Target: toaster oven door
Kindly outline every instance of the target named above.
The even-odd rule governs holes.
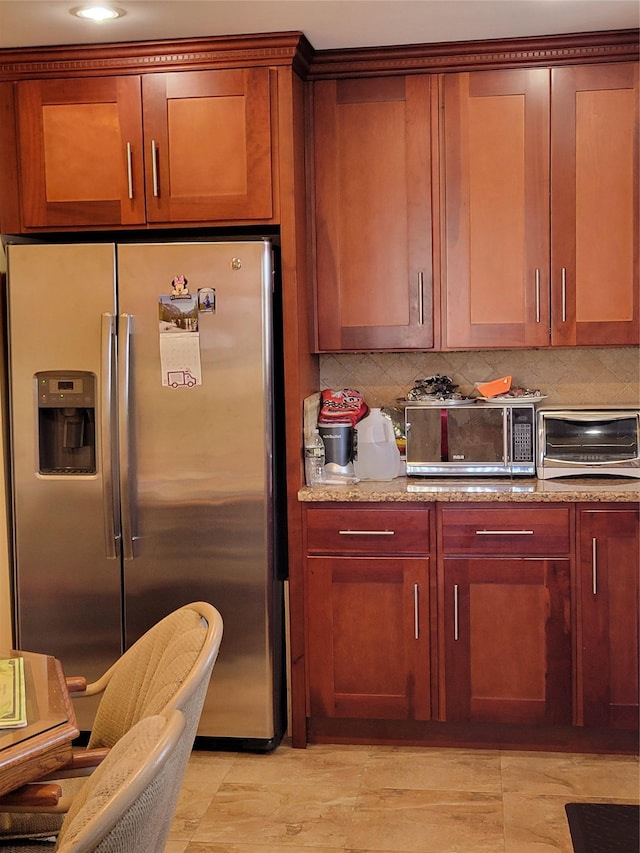
[[[632,463],[640,458],[639,437],[639,414],[634,412],[561,412],[559,413],[545,413],[542,440],[542,452],[545,464],[552,463],[563,463],[569,465],[604,465]]]
[[[578,411],[569,409],[562,411],[552,411],[540,412],[538,424],[538,462],[536,473],[540,478],[601,475],[627,477],[640,477],[640,412],[635,410]]]

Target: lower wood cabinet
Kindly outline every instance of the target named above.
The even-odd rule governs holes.
[[[323,716],[386,719],[430,719],[430,707],[428,558],[325,557],[309,557],[308,574],[308,591],[310,602],[308,625],[308,653],[311,714]]]
[[[439,566],[441,664],[441,717],[448,721],[567,724],[571,723],[571,618],[570,595],[570,507],[544,507],[472,508],[468,506],[444,507],[440,513],[443,558]]]
[[[445,679],[443,715],[446,721],[567,724],[571,723],[571,633],[570,629],[569,560],[486,558],[447,558],[444,562],[444,580],[443,659]]]
[[[577,633],[578,721],[586,726],[600,728],[637,729],[639,718],[639,658],[638,643],[639,606],[640,512],[638,507],[610,508],[599,506],[580,507],[578,515],[578,546],[577,583],[579,600]]]
[[[310,714],[322,717],[428,720],[431,715],[430,684],[430,511],[425,509],[393,510],[381,509],[310,509],[307,514],[307,655]]]
[[[633,504],[435,502],[431,503],[313,503],[305,508],[305,601],[306,733],[313,742],[357,742],[629,752],[637,749],[639,681],[638,622],[640,531],[639,507]]]

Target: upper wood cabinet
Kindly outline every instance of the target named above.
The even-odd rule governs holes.
[[[112,226],[160,223],[269,219],[273,214],[269,68],[255,67],[247,69],[177,72],[127,76],[30,80],[17,83],[22,217],[24,227]]]
[[[430,100],[432,81],[429,75],[319,81],[313,85],[313,188],[315,196],[315,254],[317,313],[317,346],[319,351],[430,349],[433,345],[433,295],[432,254]]]
[[[638,272],[638,64],[633,62],[569,67],[485,71],[445,75],[443,82],[443,340],[446,347],[524,347],[556,345],[633,344],[640,340]]]
[[[20,82],[17,86],[17,102],[19,126],[19,155],[22,219],[25,227],[138,224],[145,221],[143,154],[140,77],[130,77],[36,80]]]
[[[269,219],[273,213],[269,69],[256,68],[145,75],[142,79],[143,124],[148,153],[146,157],[147,217],[150,222],[162,222],[237,219]]]
[[[639,236],[638,199],[639,174],[638,163],[638,63],[553,68],[551,79],[551,217],[552,345],[640,344]]]

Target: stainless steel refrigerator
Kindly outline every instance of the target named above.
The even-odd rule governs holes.
[[[8,241],[8,324],[12,511],[16,646],[59,656],[67,673],[96,677],[155,622],[185,602],[207,599],[224,617],[224,635],[198,732],[217,748],[271,749],[280,740],[285,725],[283,599],[286,560],[281,544],[285,520],[279,509],[275,419],[278,353],[274,306],[273,248],[269,240],[222,242],[27,244]],[[77,703],[81,728],[90,729],[91,716]]]

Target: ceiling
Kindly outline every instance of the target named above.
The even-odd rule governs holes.
[[[636,0],[113,0],[113,4],[127,13],[116,21],[98,24],[76,18],[68,13],[72,7],[86,4],[81,0],[0,0],[0,48],[45,45],[98,43],[301,30],[317,50],[397,44],[410,44],[543,35],[635,28],[640,26],[640,3]]]

